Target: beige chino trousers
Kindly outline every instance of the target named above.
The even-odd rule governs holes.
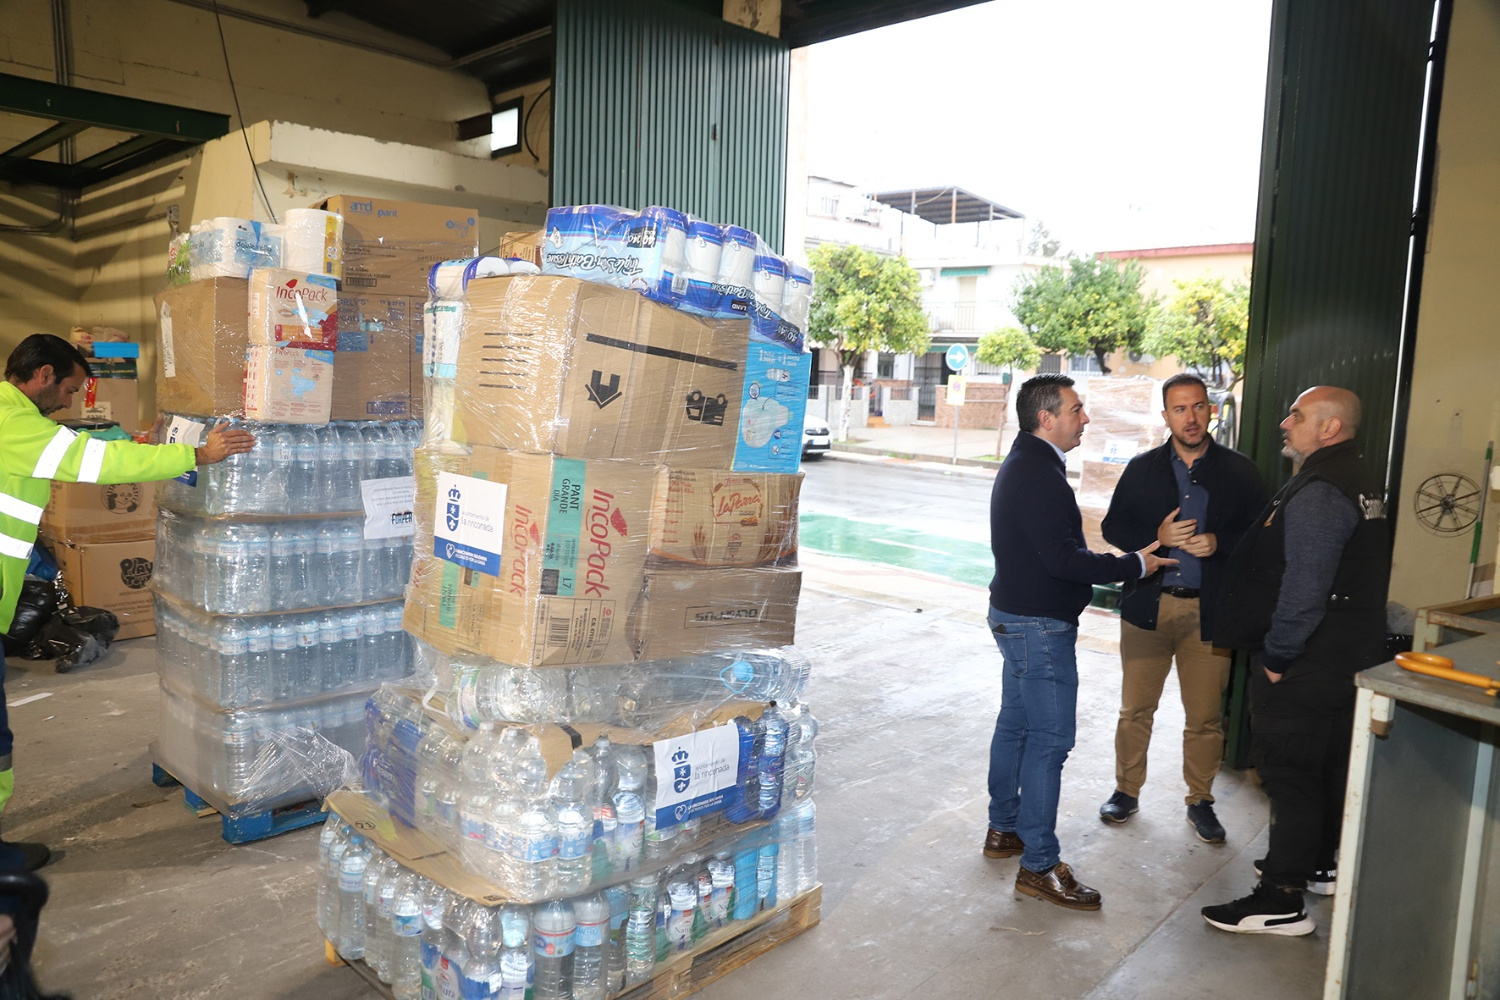
[[[1169,672],[1175,659],[1185,718],[1183,737],[1183,777],[1188,789],[1185,802],[1213,801],[1212,785],[1223,758],[1222,698],[1228,682],[1231,658],[1227,651],[1215,652],[1211,644],[1200,639],[1199,600],[1179,598],[1163,593],[1159,600],[1157,628],[1152,631],[1121,621],[1122,690],[1121,709],[1116,732],[1116,789],[1137,798],[1147,776],[1147,757],[1155,713]]]

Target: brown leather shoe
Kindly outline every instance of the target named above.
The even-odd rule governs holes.
[[[1023,866],[1019,867],[1015,887],[1017,891],[1045,900],[1066,908],[1081,910],[1099,910],[1102,903],[1102,897],[1098,891],[1077,881],[1067,864],[1059,861],[1046,873],[1032,872]]]
[[[995,859],[1002,859],[1022,854],[1024,850],[1024,845],[1016,833],[999,831],[989,827],[985,840],[983,851],[985,857]]]

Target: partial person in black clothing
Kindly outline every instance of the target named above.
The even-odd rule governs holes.
[[[996,570],[990,589],[989,627],[1003,658],[1002,701],[991,744],[989,826],[982,852],[991,859],[1021,855],[1015,890],[1070,909],[1097,910],[1101,905],[1101,893],[1077,881],[1061,856],[1055,831],[1062,767],[1074,744],[1078,679],[1075,649],[1079,616],[1092,597],[1092,584],[1140,578],[1176,561],[1155,556],[1156,541],[1125,557],[1088,551],[1076,498],[1066,478],[1065,453],[1078,445],[1089,420],[1069,377],[1043,374],[1027,381],[1017,395],[1016,410],[1021,431],[996,476],[991,503],[991,542]]]
[[[1282,425],[1284,455],[1293,460],[1294,474],[1254,524],[1232,557],[1218,611],[1215,643],[1252,651],[1250,684],[1252,759],[1272,806],[1269,853],[1255,865],[1261,878],[1251,895],[1201,911],[1211,926],[1237,933],[1305,935],[1316,928],[1304,905],[1304,891],[1332,894],[1352,733],[1355,673],[1384,661],[1385,605],[1390,566],[1390,550],[1382,483],[1365,466],[1353,442],[1362,415],[1359,397],[1346,389],[1318,386],[1301,393]]]
[[[1179,565],[1144,580],[1126,582],[1120,605],[1121,707],[1115,735],[1116,789],[1100,809],[1101,819],[1120,825],[1138,810],[1138,798],[1145,780],[1154,716],[1174,660],[1184,713],[1182,750],[1187,821],[1201,840],[1219,845],[1227,835],[1214,810],[1212,788],[1223,758],[1223,695],[1229,680],[1231,656],[1212,645],[1215,604],[1229,555],[1265,505],[1267,495],[1257,468],[1248,458],[1215,442],[1209,433],[1210,404],[1205,382],[1193,374],[1178,374],[1163,383],[1163,417],[1170,435],[1164,444],[1130,460],[1115,490],[1101,528],[1106,541],[1122,550],[1133,551],[1155,539]]]

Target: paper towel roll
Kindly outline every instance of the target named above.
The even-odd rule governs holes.
[[[811,300],[813,296],[813,273],[810,269],[788,262],[786,282],[784,287],[782,317],[799,328],[805,330],[809,319]]]
[[[754,271],[757,243],[756,234],[747,229],[733,225],[724,227],[721,259],[717,276],[718,283],[736,289],[747,289],[751,287]]]
[[[717,224],[691,219],[687,228],[685,246],[686,276],[693,280],[713,282],[718,274],[723,247],[723,231]]]
[[[301,208],[288,210],[282,228],[282,267],[310,274],[322,274],[342,281],[343,239],[343,219],[341,215],[317,209]]]
[[[784,294],[786,283],[786,266],[783,260],[772,253],[756,256],[754,263],[753,287],[758,305],[766,308],[778,315],[782,315]]]
[[[496,257],[480,257],[443,261],[433,265],[429,273],[428,283],[429,297],[436,300],[461,300],[471,280],[512,273],[509,261]]]
[[[194,281],[220,277],[247,278],[257,261],[259,253],[259,227],[249,220],[230,217],[218,217],[197,222],[191,229],[189,246],[190,276]]]
[[[466,305],[460,300],[430,300],[424,305],[423,316],[424,337],[423,344],[423,374],[428,379],[453,380],[456,376],[456,365]]]

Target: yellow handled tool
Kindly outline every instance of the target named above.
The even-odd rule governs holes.
[[[1440,655],[1426,653],[1404,652],[1396,655],[1395,660],[1397,664],[1406,670],[1480,688],[1488,695],[1495,696],[1500,693],[1500,680],[1460,670],[1455,669],[1451,659]]]

